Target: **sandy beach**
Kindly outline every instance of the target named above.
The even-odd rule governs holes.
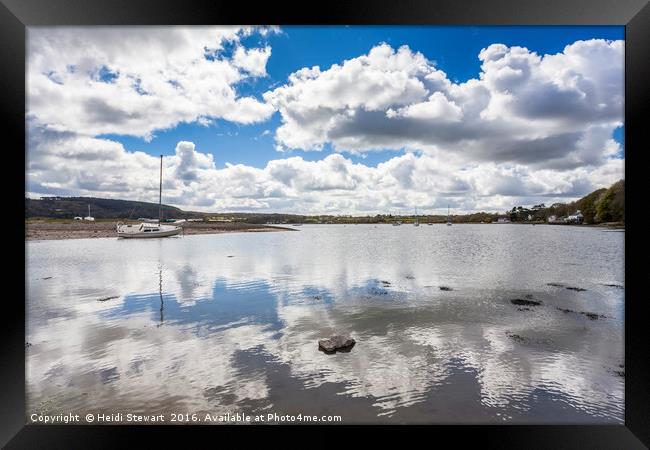
[[[50,240],[73,239],[103,238],[116,237],[116,221],[99,221],[95,222],[65,221],[27,220],[25,226],[25,240]],[[229,222],[231,223],[184,222],[178,225],[182,226],[184,235],[203,234],[214,234],[240,232],[259,232],[296,231],[286,227]]]

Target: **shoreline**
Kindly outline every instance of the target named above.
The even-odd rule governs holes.
[[[27,220],[25,224],[25,241],[55,240],[106,238],[117,238],[115,221],[100,221],[92,223],[82,222],[66,222],[32,221]],[[182,235],[224,234],[226,233],[255,232],[298,231],[287,227],[251,224],[239,223],[210,223],[184,222],[179,224],[183,229]]]
[[[86,222],[35,220],[26,220],[25,225],[25,241],[82,239],[103,238],[117,238],[115,221],[99,221],[91,223]],[[182,235],[225,234],[225,233],[256,232],[299,231],[294,228],[291,228],[292,224],[281,225],[251,224],[236,222],[217,223],[193,222],[184,222],[179,224],[183,229]],[[529,222],[510,222],[497,224],[492,223],[480,225],[504,225],[508,224],[521,225],[545,225],[598,228],[613,230],[625,230],[625,225],[618,223],[588,224],[556,224]],[[458,222],[453,225],[478,224],[472,223]],[[391,225],[387,222],[380,225]],[[341,224],[345,226],[354,224]],[[402,225],[410,225],[409,222]]]

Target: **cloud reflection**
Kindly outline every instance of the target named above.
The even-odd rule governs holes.
[[[505,256],[499,268],[477,264],[493,250],[500,258],[506,254],[489,245],[496,237],[464,235],[468,239],[483,239],[483,246],[474,247],[471,260],[437,248],[410,246],[420,237],[404,233],[400,241],[383,241],[384,248],[366,237],[365,248],[356,248],[369,227],[313,229],[298,233],[272,233],[265,236],[196,236],[156,243],[139,242],[128,248],[113,240],[80,240],[62,250],[58,242],[28,243],[28,341],[34,345],[27,350],[28,408],[85,411],[116,408],[149,412],[170,411],[177,407],[214,413],[240,407],[251,413],[275,407],[290,408],[282,400],[334,388],[335,395],[321,395],[317,403],[303,405],[306,409],[331,410],[358,399],[363,402],[362,412],[348,419],[369,422],[379,418],[406,417],[417,409],[421,421],[444,422],[447,415],[435,405],[465,407],[467,420],[555,421],[539,411],[554,411],[556,401],[568,406],[567,421],[623,422],[623,379],[611,371],[623,362],[621,308],[622,292],[595,287],[604,267],[584,264],[569,269],[542,262],[528,269],[537,273],[512,282],[505,272],[518,264],[513,256]],[[339,332],[351,333],[359,344],[348,354],[325,355],[317,350],[317,339]],[[569,237],[602,254],[614,251],[620,237],[609,232],[612,242],[602,243],[602,234]],[[586,297],[593,310],[609,318],[592,322],[583,315],[558,312],[555,305],[584,305]],[[519,311],[507,298],[529,292],[544,303],[534,311]],[[557,292],[546,286],[546,280],[579,281],[590,289],[585,293]],[[84,255],[102,253],[101,262],[89,265]],[[145,256],[124,264],[130,252]],[[444,293],[437,288],[443,282],[455,289]],[[97,299],[113,294],[119,297],[101,302]],[[444,265],[456,256],[453,270]],[[560,246],[563,238],[549,235]],[[472,384],[460,386],[466,375]],[[351,246],[331,244],[345,240]],[[619,279],[614,271],[606,279]],[[313,245],[322,251],[310,254]]]

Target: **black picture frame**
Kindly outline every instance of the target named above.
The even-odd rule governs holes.
[[[166,0],[151,1],[143,0],[0,0],[0,121],[4,126],[5,155],[11,154],[14,160],[5,167],[5,185],[11,188],[10,203],[17,211],[4,221],[12,225],[8,233],[24,231],[24,158],[19,157],[18,148],[25,147],[25,29],[31,26],[84,25],[304,24],[537,25],[625,25],[625,68],[626,223],[625,255],[626,268],[625,337],[625,424],[618,426],[437,426],[425,432],[437,442],[451,438],[456,443],[470,439],[489,448],[644,448],[650,444],[650,399],[648,363],[649,356],[645,322],[648,318],[647,298],[643,294],[643,261],[647,240],[642,229],[642,174],[642,152],[648,148],[648,131],[643,119],[650,108],[650,5],[647,0],[493,0],[397,1],[393,0],[329,1],[320,3],[262,2],[251,4],[213,0],[185,2]],[[200,433],[227,439],[234,433],[249,432],[247,427],[93,426],[85,425],[41,426],[25,424],[25,309],[18,296],[25,293],[24,247],[15,236],[14,241],[17,255],[10,260],[15,273],[10,278],[17,288],[17,295],[5,299],[1,329],[3,354],[0,384],[0,444],[9,448],[44,448],[131,447],[135,429],[145,435],[149,445],[154,437],[169,442],[171,433]],[[402,433],[414,427],[386,427],[365,431],[374,435]],[[310,440],[329,434],[335,436],[329,428],[309,426]],[[218,445],[228,441],[211,441]]]

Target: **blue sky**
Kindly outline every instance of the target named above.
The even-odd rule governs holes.
[[[251,79],[237,86],[239,95],[252,95],[260,99],[262,93],[285,82],[291,73],[303,67],[319,66],[323,70],[333,65],[366,53],[379,43],[386,42],[394,48],[407,45],[414,51],[419,51],[444,71],[453,82],[461,82],[478,77],[480,70],[479,52],[493,43],[502,43],[508,46],[522,46],[541,55],[562,52],[565,46],[584,39],[598,39],[617,40],[624,39],[624,27],[618,26],[285,26],[280,34],[271,34],[265,37],[254,35],[242,39],[242,45],[253,47],[269,44],[273,49],[267,64],[267,77]],[[310,152],[297,149],[281,153],[275,150],[273,132],[282,123],[277,111],[268,121],[259,124],[245,125],[217,119],[213,125],[181,124],[171,129],[155,132],[155,137],[149,142],[142,138],[112,134],[101,135],[120,142],[129,150],[141,150],[154,155],[173,155],[178,141],[185,140],[193,142],[200,151],[214,154],[216,167],[225,167],[226,162],[261,168],[270,160],[299,154],[304,160],[317,161],[334,152],[331,146],[326,144],[323,152]],[[394,150],[345,155],[354,161],[372,166],[404,153]],[[623,146],[623,128],[618,128],[613,136]]]
[[[247,211],[328,214],[370,214],[404,209],[443,214],[449,204],[457,212],[510,210],[513,206],[573,200],[624,178],[624,26],[306,26],[270,27],[172,27],[79,27],[29,28],[28,33],[28,195],[72,195],[151,201],[157,199],[157,155],[165,155],[165,202],[186,209],[204,211]]]

